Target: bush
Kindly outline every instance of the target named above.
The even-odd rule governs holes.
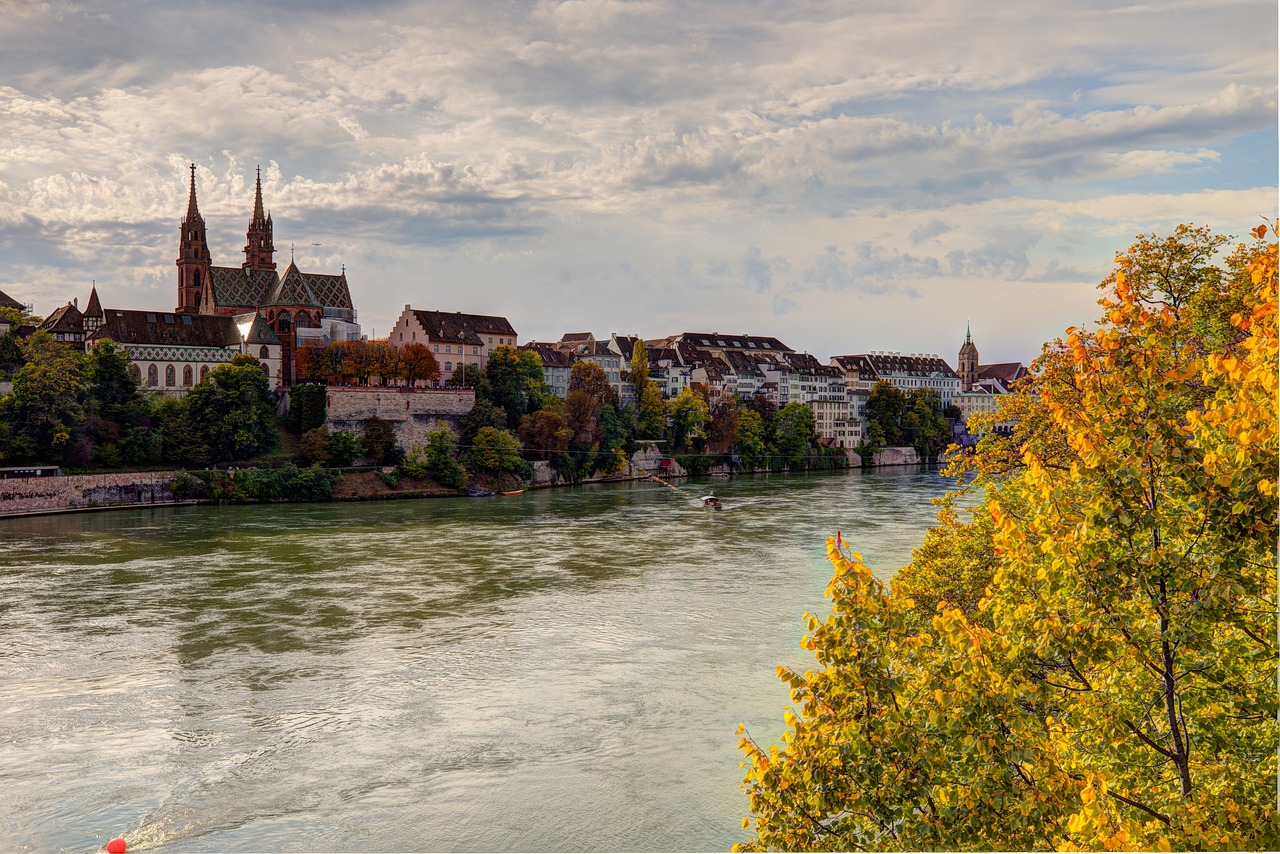
[[[329,463],[333,458],[332,437],[327,428],[319,427],[305,432],[299,440],[299,454],[306,464]]]
[[[355,459],[363,455],[365,451],[363,444],[355,434],[349,431],[334,431],[330,436],[329,449],[331,463],[336,466],[347,466]]]

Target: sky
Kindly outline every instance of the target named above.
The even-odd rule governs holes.
[[[689,331],[771,335],[818,357],[878,350],[941,354],[953,366],[968,323],[984,362],[1032,361],[1044,342],[1099,317],[1097,284],[1134,237],[1191,222],[1240,236],[1277,212],[1277,7],[1274,0],[1167,0],[1163,3],[1026,0],[776,0],[465,2],[251,0],[66,3],[0,0],[0,291],[48,312],[96,286],[106,307],[173,310],[178,238],[192,162],[215,265],[240,266],[259,165],[280,263],[323,274],[345,269],[364,332],[384,337],[403,307],[504,315],[525,340],[555,340],[571,330],[658,337]]]

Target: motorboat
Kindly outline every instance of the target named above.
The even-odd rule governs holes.
[[[715,509],[722,509],[723,506],[721,500],[712,494],[704,495],[700,500],[702,501],[704,507]]]

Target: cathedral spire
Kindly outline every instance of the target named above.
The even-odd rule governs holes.
[[[201,219],[198,209],[195,182],[195,177],[196,167],[194,163],[190,163],[190,170],[191,173],[188,208],[186,218],[188,222]]]
[[[275,271],[277,266],[274,260],[273,227],[270,217],[264,215],[264,206],[262,196],[261,171],[259,166],[256,172],[254,208],[246,236],[246,244],[244,248],[245,260],[241,267],[252,270]]]
[[[970,324],[969,320],[966,323],[966,336],[965,343],[971,343]]]
[[[264,219],[264,209],[262,197],[262,192],[260,171],[260,165],[256,171],[257,175],[256,180],[255,201],[253,219],[255,222]]]

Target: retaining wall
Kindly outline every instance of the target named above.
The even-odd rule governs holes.
[[[398,443],[404,448],[424,445],[426,434],[442,422],[458,432],[462,420],[475,404],[474,390],[464,389],[438,390],[434,389],[385,388],[328,386],[326,390],[326,426],[330,431],[343,430],[362,435],[367,419],[378,417],[391,423]]]
[[[171,487],[175,472],[162,472],[76,475],[35,478],[14,478],[0,480],[0,516],[9,515],[101,507],[172,503],[176,500]]]

